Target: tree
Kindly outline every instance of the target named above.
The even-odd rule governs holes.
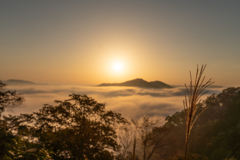
[[[24,100],[22,96],[15,91],[5,90],[6,83],[5,85],[1,80],[0,82],[0,141],[0,159],[3,159],[9,156],[11,156],[9,152],[15,146],[15,142],[14,140],[15,138],[13,134],[8,130],[7,123],[5,120],[2,120],[2,114],[5,110],[6,108],[15,107],[22,104],[23,100]]]
[[[133,140],[135,136],[135,133],[131,125],[132,124],[127,123],[127,124],[120,126],[118,132],[118,143],[121,147],[118,152],[119,152],[116,157],[117,160],[132,160],[132,152],[130,152],[130,150],[132,147]]]
[[[231,88],[224,89],[221,93],[208,96],[206,100],[201,103],[201,105],[196,112],[197,115],[202,112],[205,108],[209,108],[199,116],[194,125],[191,132],[191,136],[195,137],[189,141],[188,149],[190,153],[197,155],[205,156],[209,159],[214,160],[222,160],[226,158],[234,157],[236,159],[240,159],[240,135],[239,137],[240,129],[240,122],[239,118],[240,112],[240,88],[235,88],[231,87]],[[175,143],[167,151],[169,152],[167,158],[164,157],[164,159],[169,159],[175,155],[184,155],[184,140],[180,137],[184,137],[184,130],[185,126],[184,121],[184,111],[176,113],[174,115],[167,117],[165,125],[171,128],[171,132],[167,135],[176,139]],[[191,157],[191,155],[187,155],[187,159]],[[184,159],[184,156],[181,156],[177,158],[180,158]]]
[[[10,116],[3,116],[2,114],[6,109],[13,108],[20,106],[24,100],[24,98],[21,94],[17,93],[15,92],[17,91],[5,90],[5,88],[6,84],[0,81],[0,140],[1,138],[0,145],[0,159],[5,160],[11,160],[16,159],[23,160],[36,160],[34,159],[43,160],[50,160],[51,158],[49,155],[49,151],[44,149],[43,147],[28,141],[23,138],[22,133],[23,132],[27,130],[23,127],[19,126],[18,117],[9,115]]]
[[[62,101],[54,101],[58,104],[55,106],[46,104],[40,111],[35,113],[26,115],[22,115],[19,119],[22,123],[19,125],[24,125],[24,123],[27,123],[26,128],[29,128],[29,130],[35,130],[32,132],[32,136],[37,138],[39,142],[48,149],[52,150],[54,152],[52,156],[55,159],[75,159],[84,160],[87,158],[88,160],[97,159],[113,159],[113,152],[117,150],[119,147],[116,140],[117,136],[116,135],[115,127],[118,124],[124,124],[128,121],[122,117],[121,114],[110,111],[105,111],[105,104],[99,103],[92,98],[85,95],[71,94],[69,99]]]
[[[24,160],[52,160],[51,156],[49,155],[49,151],[41,147],[37,144],[32,143],[22,139],[22,137],[14,135],[10,132],[5,132],[2,130],[0,130],[0,136],[2,140],[0,142],[0,149],[1,147],[0,154],[0,159],[3,160],[11,160],[15,159]]]
[[[143,122],[139,123],[133,120],[132,121],[138,134],[140,138],[141,147],[142,151],[142,159],[144,160],[148,160],[152,158],[153,158],[154,154],[157,150],[158,149],[163,149],[169,143],[164,142],[164,138],[168,135],[169,131],[169,129],[165,127],[161,126],[161,122],[158,120],[150,120],[148,117],[144,116],[142,117],[142,121]]]
[[[16,92],[16,91],[5,90],[4,87],[5,89],[6,84],[1,81],[0,82],[0,119],[1,121],[2,114],[5,110],[5,109],[13,107],[17,107],[17,106],[21,105],[24,99],[22,95],[17,93]]]

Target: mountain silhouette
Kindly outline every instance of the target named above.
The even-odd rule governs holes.
[[[173,87],[164,83],[160,81],[151,81],[153,82],[148,82],[151,84],[158,87],[163,88],[173,88]]]
[[[9,85],[36,85],[36,83],[30,81],[20,80],[14,79],[10,79],[4,82]]]
[[[160,81],[158,81],[148,82],[140,78],[135,79],[131,80],[121,83],[103,83],[97,86],[129,86],[133,87],[148,88],[172,88],[172,86],[166,84]]]

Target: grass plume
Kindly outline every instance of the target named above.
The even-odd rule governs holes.
[[[203,73],[206,67],[206,65],[202,65],[200,71],[197,65],[197,68],[196,75],[194,84],[193,84],[191,71],[190,74],[190,85],[188,88],[186,84],[185,83],[186,90],[187,92],[183,101],[183,103],[185,114],[186,132],[185,151],[185,159],[186,159],[188,143],[191,130],[195,122],[201,113],[207,109],[206,107],[202,112],[201,112],[198,114],[196,114],[197,109],[198,111],[199,106],[198,104],[200,103],[201,99],[200,99],[203,95],[207,93],[209,91],[205,91],[206,88],[212,84],[213,84],[212,79],[207,80],[209,81],[204,82],[205,78],[205,76],[203,76]]]

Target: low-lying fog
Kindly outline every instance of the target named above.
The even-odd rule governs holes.
[[[100,103],[106,103],[106,110],[112,110],[122,114],[125,118],[138,120],[142,115],[146,115],[152,117],[165,118],[165,117],[183,109],[182,101],[183,101],[185,92],[185,88],[181,87],[178,87],[170,89],[147,89],[131,87],[107,87],[85,86],[42,85],[22,86],[10,85],[5,89],[15,90],[19,93],[23,94],[25,100],[22,107],[9,110],[4,114],[11,114],[30,113],[38,110],[43,107],[43,104],[54,104],[54,100],[64,100],[69,98],[68,95],[73,93],[78,94],[85,94],[95,99]],[[218,93],[224,88],[210,88],[208,94],[202,97],[203,101],[209,94]]]

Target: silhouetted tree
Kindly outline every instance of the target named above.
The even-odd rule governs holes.
[[[22,115],[21,121],[23,126],[25,122],[28,123],[27,128],[31,128],[32,124],[35,131],[32,135],[33,137],[37,137],[40,143],[46,147],[47,149],[51,149],[54,153],[52,155],[54,159],[75,159],[84,160],[87,158],[88,160],[99,159],[104,159],[108,160],[113,159],[113,151],[116,151],[119,147],[116,140],[117,136],[115,132],[117,124],[122,124],[127,123],[127,120],[122,117],[121,114],[110,111],[105,111],[105,104],[99,103],[92,98],[85,95],[71,94],[69,99],[62,101],[54,101],[58,104],[55,106],[46,104],[40,111],[35,113],[26,115]]]
[[[133,120],[132,121],[138,134],[141,148],[142,158],[144,160],[148,160],[154,157],[154,153],[158,150],[159,152],[159,149],[163,149],[168,143],[165,142],[164,139],[168,134],[169,133],[169,129],[163,126],[161,126],[161,122],[158,120],[150,120],[148,117],[144,116],[142,117],[142,121],[143,122],[139,123]]]
[[[200,157],[204,157],[205,155],[208,159],[215,160],[219,160],[230,159],[232,156],[236,159],[240,159],[240,135],[239,137],[240,129],[240,122],[239,118],[240,112],[240,87],[236,88],[231,87],[231,88],[224,89],[221,93],[217,94],[210,95],[206,100],[202,102],[200,106],[196,112],[196,115],[200,113],[207,107],[208,109],[203,112],[196,121],[192,129],[191,134],[194,138],[189,141],[189,153],[194,154]],[[184,121],[184,110],[167,117],[166,120],[165,126],[170,128],[170,132],[167,138],[171,138],[175,139],[175,143],[168,148],[166,153],[169,155],[163,159],[169,159],[169,157],[177,155],[184,155],[184,147],[183,149],[184,142],[182,138],[180,138],[184,136],[184,130],[185,126]],[[192,157],[189,154],[188,158]],[[182,156],[177,158],[183,158]]]
[[[2,114],[5,110],[6,109],[12,107],[16,107],[20,105],[22,104],[20,103],[22,103],[24,99],[22,95],[17,93],[15,92],[17,91],[5,90],[5,88],[6,84],[1,81],[0,82],[0,119],[1,121]]]
[[[15,145],[14,137],[12,133],[8,131],[7,122],[3,120],[2,119],[2,114],[5,110],[7,108],[12,107],[16,107],[16,106],[21,104],[23,100],[23,98],[19,93],[18,95],[15,91],[5,90],[5,88],[6,84],[1,81],[0,82],[0,159],[3,159],[9,156],[10,156],[9,150],[13,149],[13,148]]]
[[[2,116],[2,114],[5,110],[9,108],[13,108],[21,105],[24,99],[22,95],[17,93],[15,92],[17,91],[5,90],[5,88],[6,84],[0,81],[0,159],[5,160],[19,159],[20,160],[50,160],[49,152],[37,144],[34,144],[25,140],[22,136],[20,136],[24,131],[24,127],[19,126],[18,118],[15,116]]]
[[[132,147],[133,142],[135,135],[135,133],[131,125],[132,124],[127,123],[127,124],[120,126],[118,132],[118,144],[119,144],[121,148],[120,148],[116,157],[117,157],[117,160],[129,160],[129,155],[130,153],[133,154],[130,152],[129,152]],[[130,158],[131,160],[133,159],[131,158]]]

